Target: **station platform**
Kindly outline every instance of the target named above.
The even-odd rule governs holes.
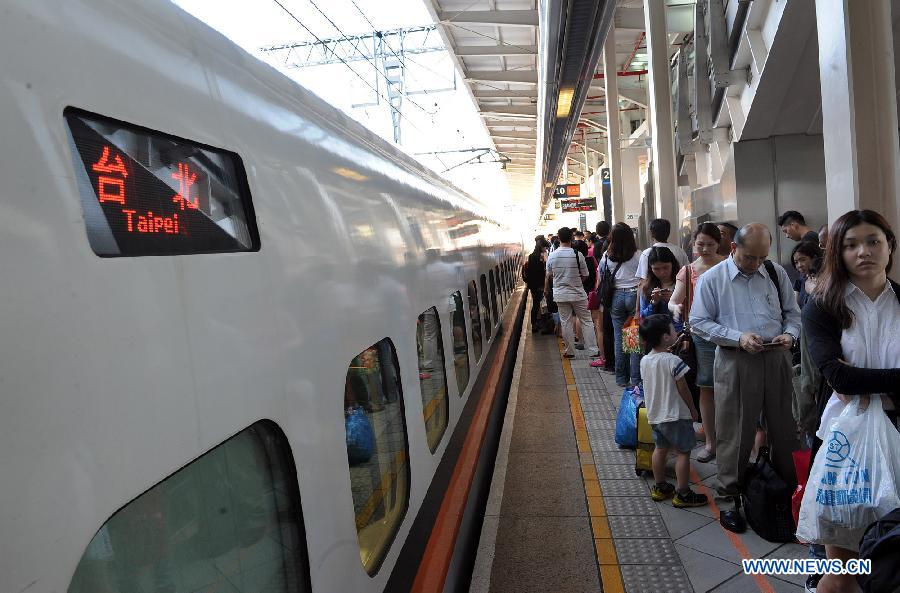
[[[584,592],[628,593],[751,592],[804,592],[805,575],[765,576],[744,575],[740,563],[742,558],[806,558],[806,545],[768,543],[750,530],[740,536],[724,530],[717,521],[718,513],[712,501],[716,464],[692,461],[692,488],[709,496],[709,505],[690,509],[675,509],[670,500],[658,503],[649,498],[652,476],[636,476],[634,451],[619,448],[614,441],[616,413],[622,389],[615,386],[614,375],[590,367],[586,353],[580,350],[576,359],[562,359],[562,342],[557,337],[531,333],[526,313],[470,590],[475,593]],[[674,482],[674,456],[669,461],[670,479]],[[692,457],[703,450],[700,442]]]

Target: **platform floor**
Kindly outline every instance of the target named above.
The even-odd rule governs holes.
[[[805,545],[768,543],[750,530],[738,536],[720,528],[714,505],[678,510],[668,501],[656,504],[649,496],[652,477],[637,477],[634,470],[635,452],[618,448],[614,441],[615,416],[621,394],[611,374],[591,368],[584,352],[569,361],[561,358],[561,342],[555,337],[531,333],[527,312],[470,591],[477,593],[566,593],[587,592],[626,593],[693,592],[741,593],[802,592],[805,576],[752,577],[742,573],[741,558],[799,558],[808,555]],[[692,487],[711,496],[716,465],[692,461]],[[674,481],[674,457],[668,468]],[[700,443],[691,457],[703,450]]]

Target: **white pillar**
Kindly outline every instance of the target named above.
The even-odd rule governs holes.
[[[617,78],[618,66],[616,56],[615,25],[611,27],[604,43],[603,60],[604,65],[608,147],[607,160],[610,173],[610,188],[612,207],[612,222],[624,222],[624,209],[622,182],[622,168],[620,148],[621,139],[618,100],[618,89]]]
[[[669,47],[666,20],[666,0],[644,0],[645,23],[649,65],[649,96],[652,144],[653,173],[656,216],[676,223],[678,214],[677,193],[678,182],[675,167],[675,152],[671,89],[671,83],[669,73]]]
[[[828,216],[829,224],[850,209],[871,209],[882,213],[895,230],[900,229],[900,149],[895,81],[891,2],[860,2],[856,0],[816,0]],[[900,275],[895,268],[894,276]]]
[[[638,222],[636,218],[630,219],[626,219],[624,215],[631,214],[639,215],[641,211],[641,202],[640,179],[639,158],[642,152],[635,147],[631,147],[621,151],[622,176],[623,216],[618,222],[625,222],[633,227],[637,227]]]

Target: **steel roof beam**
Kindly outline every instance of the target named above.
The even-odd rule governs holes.
[[[537,116],[537,110],[536,105],[508,105],[506,106],[482,106],[479,110],[482,115],[487,114],[494,114],[524,116]]]
[[[468,71],[466,74],[466,79],[474,82],[517,83],[522,84],[537,85],[538,81],[538,73],[534,70],[508,70],[506,71]]]
[[[472,91],[476,99],[537,99],[537,94],[536,90],[476,90],[478,89]]]
[[[537,50],[536,46],[497,45],[496,45],[490,46],[457,46],[455,50],[458,56],[465,57],[506,56],[537,55]]]
[[[497,25],[524,26],[537,27],[539,23],[538,10],[489,10],[487,11],[464,11],[460,12],[442,11],[438,13],[439,21],[443,24],[451,26],[455,24],[482,25],[491,26]]]

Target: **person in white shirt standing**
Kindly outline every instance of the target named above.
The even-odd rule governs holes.
[[[642,251],[636,275],[642,281],[647,279],[649,271],[648,258],[652,247],[666,247],[674,254],[680,268],[686,266],[690,261],[684,250],[678,246],[667,242],[671,231],[671,223],[665,219],[655,219],[650,222],[649,228],[650,234],[654,241],[653,246]]]
[[[727,530],[739,533],[746,529],[746,522],[739,512],[740,498],[760,413],[764,414],[773,462],[781,478],[793,489],[796,483],[792,454],[799,446],[792,410],[792,368],[790,350],[800,336],[800,314],[787,273],[780,265],[767,261],[772,241],[770,231],[760,223],[745,225],[735,236],[731,256],[710,269],[698,278],[689,319],[693,334],[717,345],[714,368],[717,474],[718,480],[716,502],[720,509],[720,524]]]
[[[655,448],[652,457],[652,467],[655,483],[651,490],[652,499],[658,502],[674,496],[673,505],[677,508],[695,507],[707,504],[707,495],[695,493],[690,487],[690,453],[696,444],[692,421],[699,417],[684,376],[690,371],[688,365],[668,350],[678,339],[670,317],[664,314],[649,315],[642,322],[638,333],[652,350],[641,359],[641,373],[644,383],[648,423],[652,426]],[[666,461],[670,448],[678,454],[675,468],[677,487],[668,482],[666,476]]]
[[[558,305],[563,336],[566,346],[564,357],[575,358],[573,314],[577,316],[583,328],[585,346],[591,357],[598,357],[599,353],[593,324],[587,305],[587,295],[583,287],[582,279],[590,275],[585,260],[571,245],[573,234],[571,228],[563,227],[558,232],[560,246],[549,255],[546,264],[545,294],[550,295],[550,281],[553,283],[552,296]]]

